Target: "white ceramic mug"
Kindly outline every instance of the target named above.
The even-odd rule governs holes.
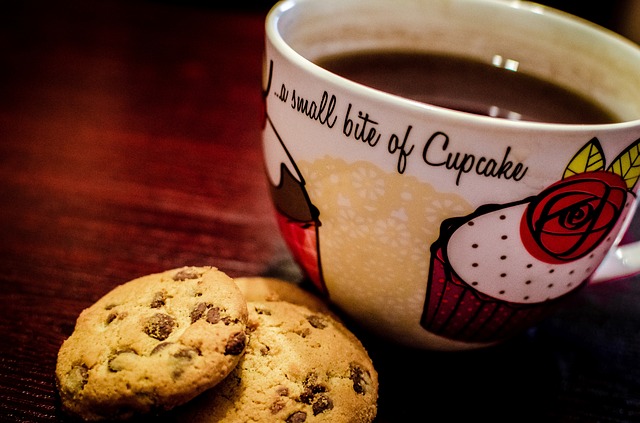
[[[587,283],[632,274],[640,269],[640,245],[618,245],[632,219],[638,191],[640,168],[640,49],[634,44],[593,24],[530,2],[485,0],[289,0],[276,4],[266,19],[266,46],[263,91],[266,108],[263,149],[273,199],[281,232],[299,265],[324,295],[356,322],[383,337],[418,348],[451,350],[481,347],[504,340],[537,323]],[[460,55],[529,74],[581,92],[613,111],[620,121],[606,124],[565,124],[526,122],[477,115],[424,104],[352,82],[313,64],[322,56],[365,50],[407,50]]]

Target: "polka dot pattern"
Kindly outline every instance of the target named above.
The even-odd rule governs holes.
[[[526,203],[497,210],[476,217],[459,228],[452,235],[446,248],[446,256],[453,269],[461,279],[485,295],[513,303],[531,304],[558,298],[574,289],[590,276],[607,253],[613,240],[606,241],[590,254],[575,261],[558,264],[552,264],[541,261],[529,254],[519,236],[521,218],[527,207]]]

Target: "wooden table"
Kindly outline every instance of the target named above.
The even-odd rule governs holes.
[[[277,275],[297,282],[300,276],[281,240],[269,202],[260,147],[261,103],[261,62],[265,5],[255,2],[251,8],[220,8],[157,2],[68,0],[52,2],[30,0],[5,3],[0,14],[0,347],[0,421],[43,422],[64,421],[57,404],[53,373],[59,346],[71,332],[78,313],[116,285],[142,275],[188,264],[217,266],[232,276]],[[463,353],[412,351],[384,343],[360,333],[381,375],[379,422],[407,421],[409,416],[447,415],[447,421],[492,419],[496,421],[619,422],[640,421],[640,277],[589,288],[574,299],[574,307],[555,316],[520,337],[495,348]],[[636,218],[632,237],[640,237]]]

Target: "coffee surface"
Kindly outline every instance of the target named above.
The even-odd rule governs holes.
[[[332,72],[357,82],[380,90],[429,104],[476,114],[508,119],[555,123],[586,124],[611,123],[621,121],[593,100],[547,81],[542,80],[517,70],[517,62],[509,61],[499,66],[459,57],[416,52],[366,51],[319,58],[315,63]]]

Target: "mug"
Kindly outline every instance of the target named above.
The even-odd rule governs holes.
[[[286,0],[275,5],[267,16],[263,87],[265,110],[263,150],[270,191],[282,236],[301,269],[323,295],[357,325],[388,340],[421,349],[456,350],[484,347],[506,340],[541,321],[587,284],[639,271],[640,244],[618,245],[630,224],[636,206],[640,172],[640,48],[616,34],[568,14],[525,1],[470,0]],[[552,83],[578,93],[611,112],[615,121],[566,122],[523,120],[517,111],[477,113],[422,101],[357,82],[319,65],[328,58],[370,53],[372,67],[383,54],[426,55],[459,58]],[[384,82],[412,79],[390,73],[378,78]],[[515,91],[506,97],[529,102],[531,95]],[[354,68],[368,70],[366,62]]]

